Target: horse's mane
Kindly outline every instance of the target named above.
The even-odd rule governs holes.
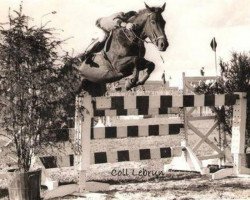
[[[143,14],[149,12],[148,9],[142,9],[138,11],[137,14],[138,15]]]
[[[137,14],[138,15],[152,12],[157,13],[158,12],[162,12],[162,8],[160,7],[153,7],[149,8],[152,10],[150,12],[149,10],[145,8],[138,11]]]
[[[151,9],[150,7],[151,11],[146,8],[140,10],[136,13],[137,14],[133,16],[127,21],[132,22],[135,20],[136,20],[136,18],[141,16],[145,14],[148,14],[152,12],[156,13],[160,13],[162,12],[162,8],[158,7],[151,7]]]

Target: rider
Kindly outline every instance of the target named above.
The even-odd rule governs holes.
[[[124,27],[129,30],[131,30],[135,28],[135,24],[128,22],[128,19],[136,15],[136,12],[134,11],[131,11],[124,13],[125,12],[121,12],[113,14],[107,17],[99,18],[96,22],[96,26],[101,29],[104,33],[103,37],[98,38],[89,50],[79,56],[82,61],[83,61],[91,55],[100,51],[104,48],[105,44],[106,41],[112,31],[113,30],[119,27]]]

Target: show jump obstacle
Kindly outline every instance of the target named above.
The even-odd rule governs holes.
[[[177,96],[171,95],[144,95],[138,96],[130,95],[126,96],[92,97],[87,95],[76,98],[76,106],[74,140],[78,147],[77,151],[74,151],[74,168],[78,170],[78,183],[54,188],[45,194],[46,199],[73,193],[82,193],[85,191],[108,190],[109,184],[88,182],[86,179],[86,174],[89,170],[91,164],[106,163],[111,163],[129,161],[137,161],[151,159],[155,159],[175,157],[170,165],[166,165],[166,169],[178,169],[190,171],[198,171],[202,173],[208,173],[207,169],[189,146],[185,140],[180,147],[146,148],[146,149],[114,151],[110,152],[97,152],[91,153],[90,148],[90,143],[93,139],[138,137],[155,136],[160,136],[168,134],[177,134],[184,125],[178,121],[176,124],[156,124],[145,126],[125,126],[121,127],[115,126],[107,127],[93,128],[94,120],[95,117],[110,116],[147,115],[160,116],[168,113],[169,108],[179,107],[180,108],[191,108],[203,106],[213,106],[234,105],[232,145],[231,152],[234,159],[234,163],[232,168],[222,170],[213,174],[213,178],[221,178],[230,175],[238,175],[244,173],[250,173],[249,169],[245,167],[244,162],[245,133],[246,117],[246,103],[245,94],[240,93],[231,95],[227,94],[221,95],[181,95]],[[208,133],[204,135],[200,133],[201,140],[211,145],[218,153],[221,157],[225,153],[219,149],[214,143],[207,138]],[[68,155],[73,153],[68,151]],[[212,156],[206,158],[214,158]]]

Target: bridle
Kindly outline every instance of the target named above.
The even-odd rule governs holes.
[[[149,43],[153,44],[157,46],[157,43],[159,39],[163,39],[166,38],[162,35],[161,35],[157,37],[157,36],[154,31],[153,32],[153,36],[154,38],[150,41],[145,40],[147,39],[142,39],[138,36],[136,34],[133,30],[130,30],[134,37],[140,41],[142,42]],[[135,42],[128,37],[123,28],[123,31],[128,40],[135,43]],[[153,13],[152,12],[148,14],[147,17],[145,24],[147,22],[149,18]],[[150,24],[151,27],[152,26],[151,24]],[[152,30],[154,29],[152,29],[152,27],[151,28]]]
[[[161,35],[157,37],[156,33],[155,33],[153,28],[152,27],[151,23],[149,23],[152,31],[153,31],[153,35],[154,39],[153,37],[153,42],[151,42],[157,46],[157,43],[159,39],[163,39],[166,38],[162,35]],[[147,22],[149,18],[153,13],[152,12],[148,14],[146,22]]]

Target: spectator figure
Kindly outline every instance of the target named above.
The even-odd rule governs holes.
[[[166,84],[165,71],[166,70],[164,70],[161,78],[163,82],[163,86],[164,85]]]

